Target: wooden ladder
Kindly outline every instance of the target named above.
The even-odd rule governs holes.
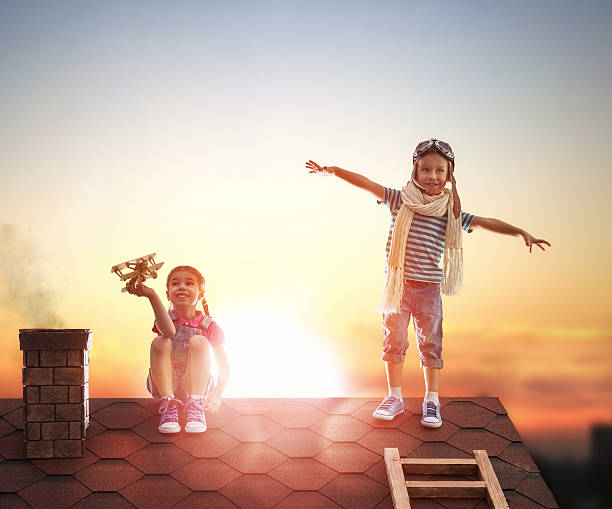
[[[384,448],[384,456],[394,507],[398,509],[411,509],[410,497],[417,498],[486,498],[491,509],[509,509],[508,505],[487,453],[485,450],[474,450],[474,458],[464,459],[445,459],[433,458],[429,459],[407,458],[400,458],[398,448]],[[406,481],[403,473],[418,474],[473,475],[477,473],[480,481]]]

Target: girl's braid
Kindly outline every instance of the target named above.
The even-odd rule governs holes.
[[[208,306],[206,299],[202,296],[202,304],[204,311],[205,315],[210,316],[210,314]]]

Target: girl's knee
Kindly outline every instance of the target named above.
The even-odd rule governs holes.
[[[168,337],[158,336],[151,342],[151,352],[158,353],[164,353],[172,350],[172,346],[171,341]]]
[[[208,351],[208,340],[204,337],[200,335],[195,335],[190,338],[189,346],[190,350],[201,351]]]

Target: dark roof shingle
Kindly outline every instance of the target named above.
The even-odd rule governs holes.
[[[379,402],[365,398],[267,399],[225,399],[218,413],[207,415],[209,429],[201,435],[164,435],[157,431],[158,420],[157,403],[151,399],[90,399],[90,423],[86,441],[87,453],[84,458],[68,459],[24,460],[23,405],[18,399],[0,399],[0,506],[5,507],[56,507],[95,508],[152,507],[279,508],[392,508],[383,456],[384,447],[398,447],[401,457],[471,458],[473,449],[486,449],[511,509],[559,507],[498,398],[442,398],[444,425],[438,429],[424,429],[420,423],[421,401],[415,398],[405,398],[406,413],[392,421],[379,421],[370,416]],[[414,499],[414,509],[443,508],[484,509],[486,502],[476,500]]]

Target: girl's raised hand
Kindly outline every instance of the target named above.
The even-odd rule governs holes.
[[[305,163],[307,168],[309,169],[309,173],[316,174],[333,175],[336,168],[335,166],[321,166],[315,162],[310,160]]]
[[[205,410],[215,412],[218,410],[221,404],[221,396],[218,391],[216,387],[208,393],[205,398],[204,406]]]
[[[153,289],[145,285],[141,282],[137,282],[137,278],[132,278],[128,283],[126,287],[128,292],[129,293],[141,297],[149,297],[155,293]]]

